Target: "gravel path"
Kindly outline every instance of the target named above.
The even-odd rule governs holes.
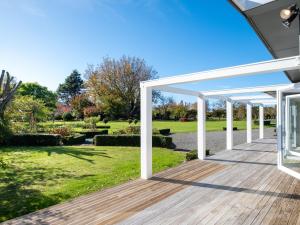
[[[178,133],[170,135],[173,137],[173,142],[176,146],[176,149],[187,151],[190,150],[197,149],[197,138],[196,133]],[[216,132],[206,132],[206,141],[207,149],[210,149],[211,153],[218,152],[216,151],[224,150],[226,147],[226,131],[218,131]],[[233,139],[234,145],[236,145],[241,144],[246,142],[246,130],[243,130],[239,131],[233,131]],[[264,134],[265,138],[275,138],[274,134],[274,128],[267,128],[264,130]],[[252,138],[253,140],[258,139],[259,135],[259,130],[257,129],[253,129],[252,132]]]

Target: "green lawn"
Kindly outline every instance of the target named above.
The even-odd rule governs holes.
[[[196,132],[197,130],[197,121],[186,122],[174,121],[153,121],[153,128],[163,129],[164,128],[170,128],[172,133],[192,132]],[[223,127],[226,127],[226,121],[224,120],[216,120],[212,121],[206,121],[206,127],[207,131],[219,131],[223,129]],[[64,125],[71,125],[73,126],[75,130],[80,131],[82,126],[83,126],[84,122],[80,121],[76,122],[60,122],[56,121],[55,123],[51,122],[41,123],[41,125],[47,127],[47,126]],[[128,122],[111,121],[106,124],[107,125],[111,126],[110,132],[125,128],[129,126]],[[246,121],[234,121],[234,126],[238,128],[240,130],[245,130],[246,128]],[[253,128],[258,128],[258,125],[257,125],[252,124]],[[104,125],[101,121],[98,125]]]
[[[83,146],[73,146],[71,147],[4,147],[0,148],[0,159],[2,158],[7,165],[6,169],[0,168],[0,222],[18,216],[55,204],[59,203],[71,198],[116,185],[138,177],[140,173],[140,153],[139,148],[129,147],[105,147]],[[153,155],[153,171],[157,172],[177,165],[184,161],[185,157],[185,153],[159,148],[154,148]]]

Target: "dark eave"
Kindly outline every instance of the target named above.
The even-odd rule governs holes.
[[[292,56],[299,55],[299,41],[298,37],[299,31],[299,20],[297,19],[294,21],[289,29],[285,28],[282,24],[279,14],[282,8],[286,8],[292,4],[299,3],[300,0],[279,0],[273,1],[249,10],[243,11],[238,7],[235,4],[232,0],[228,0],[238,11],[242,13],[265,45],[270,52],[274,58],[279,58],[288,57]],[[290,81],[294,83],[300,82],[300,70],[294,70],[285,72]]]

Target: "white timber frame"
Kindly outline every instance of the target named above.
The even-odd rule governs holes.
[[[205,98],[223,97],[226,100],[227,126],[226,138],[227,142],[226,146],[229,150],[233,148],[232,115],[232,104],[234,101],[245,102],[247,105],[247,142],[252,139],[248,131],[251,130],[250,117],[252,104],[275,104],[277,103],[275,99],[268,96],[262,97],[248,97],[246,100],[242,98],[236,100],[232,99],[228,95],[236,94],[266,92],[277,92],[288,88],[292,88],[294,84],[289,84],[265,86],[242,88],[236,89],[209,91],[195,91],[169,86],[172,85],[183,84],[211,80],[241,76],[245,76],[278,72],[300,69],[300,60],[298,56],[267,61],[220,69],[194,73],[146,81],[140,82],[141,94],[141,178],[148,179],[152,177],[152,90],[159,90],[179,94],[194,96],[197,98],[198,120],[197,124],[198,134],[198,158],[202,160],[205,159],[206,147],[205,132],[205,121],[206,117],[205,112]]]

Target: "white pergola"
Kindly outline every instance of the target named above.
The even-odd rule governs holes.
[[[246,104],[247,112],[247,142],[251,144],[252,138],[252,105],[259,105],[259,137],[264,138],[263,128],[264,122],[264,114],[263,110],[264,105],[268,105],[277,104],[276,98],[265,93],[272,92],[277,92],[282,90],[291,89],[296,84],[289,84],[253,87],[235,89],[208,91],[195,91],[174,87],[169,85],[174,85],[181,84],[232,77],[270,73],[299,69],[300,67],[300,60],[299,56],[291,57],[238,66],[225,68],[216,70],[207,71],[176,76],[141,82],[140,86],[141,90],[141,177],[146,180],[152,176],[152,90],[159,90],[172,93],[194,96],[197,97],[197,120],[198,154],[198,158],[202,160],[205,159],[206,146],[205,123],[206,118],[205,101],[206,98],[223,98],[226,102],[226,117],[227,121],[226,138],[226,148],[229,150],[233,148],[233,102],[240,102]],[[242,96],[233,96],[236,94],[251,94]],[[258,95],[253,95],[253,93],[262,93]]]

